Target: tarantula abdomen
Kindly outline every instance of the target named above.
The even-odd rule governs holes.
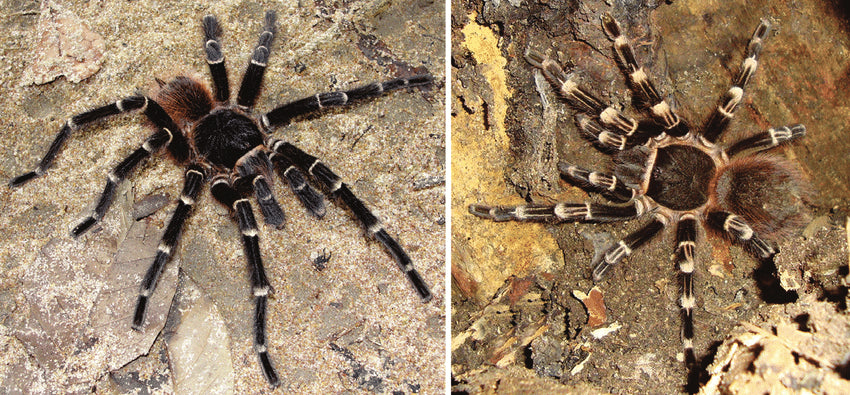
[[[197,121],[211,112],[214,106],[214,102],[211,94],[206,85],[190,77],[181,75],[166,82],[158,79],[159,89],[155,97],[157,101],[175,122],[182,127]]]
[[[808,185],[798,172],[791,164],[779,157],[771,155],[759,155],[735,159],[719,171],[713,182],[716,204],[720,209],[735,213],[743,218],[760,234],[770,239],[789,235],[803,223],[808,215],[808,211],[805,206],[809,193]]]

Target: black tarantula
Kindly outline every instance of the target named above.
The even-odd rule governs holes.
[[[749,42],[747,53],[737,77],[702,127],[692,128],[686,120],[680,117],[659,93],[644,69],[637,61],[629,39],[623,34],[619,25],[608,13],[601,17],[603,31],[613,43],[613,52],[631,90],[633,105],[645,114],[645,119],[636,120],[601,100],[577,83],[572,73],[565,73],[556,62],[532,50],[526,51],[526,60],[541,71],[554,87],[578,113],[575,118],[583,135],[597,148],[614,157],[613,173],[594,172],[562,161],[557,167],[567,181],[589,192],[599,193],[615,205],[590,202],[498,207],[471,204],[469,211],[476,216],[493,220],[601,223],[647,217],[649,222],[598,254],[592,260],[592,279],[599,282],[607,271],[668,226],[675,226],[676,243],[674,259],[680,273],[682,330],[686,364],[689,369],[695,367],[693,311],[696,302],[693,291],[694,255],[701,222],[739,243],[761,260],[777,254],[777,248],[763,237],[783,235],[799,224],[802,214],[799,207],[805,196],[798,175],[787,162],[776,156],[752,154],[773,148],[804,136],[804,125],[793,125],[769,129],[729,145],[719,145],[718,139],[728,127],[742,98],[744,88],[756,70],[762,45],[769,32],[769,22],[762,20]]]
[[[367,85],[346,91],[320,93],[282,105],[265,114],[252,114],[252,109],[259,94],[276,28],[276,14],[269,10],[265,15],[265,25],[244,76],[234,105],[230,100],[229,83],[220,41],[221,29],[216,17],[206,16],[203,20],[204,46],[213,84],[214,96],[204,84],[183,75],[166,82],[157,80],[161,88],[155,97],[131,96],[71,117],[61,129],[35,170],[12,179],[9,186],[17,187],[45,173],[70,135],[82,126],[112,115],[133,111],[143,112],[155,131],[142,145],[123,160],[108,174],[106,185],[92,213],[77,224],[70,233],[76,238],[101,220],[112,203],[117,187],[141,161],[165,147],[177,163],[187,167],[181,197],[163,235],[154,260],[143,278],[133,316],[132,328],[140,332],[144,326],[146,306],[158,279],[173,252],[183,226],[205,183],[209,180],[212,197],[232,211],[240,230],[255,304],[254,325],[254,346],[265,377],[272,386],[279,385],[279,379],[268,354],[265,331],[267,300],[271,288],[264,269],[259,247],[258,230],[249,196],[253,194],[267,224],[281,229],[284,222],[284,213],[273,195],[271,169],[275,168],[310,213],[320,218],[325,214],[324,198],[306,182],[303,170],[320,184],[328,196],[342,201],[360,221],[368,234],[380,241],[402,270],[421,299],[426,302],[432,297],[429,288],[416,270],[404,249],[384,229],[379,221],[338,176],[316,158],[287,142],[269,137],[271,128],[288,124],[295,117],[317,113],[328,107],[345,106],[395,90],[432,84],[432,75],[420,75]]]

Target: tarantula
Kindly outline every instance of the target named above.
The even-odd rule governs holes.
[[[71,233],[75,239],[102,219],[113,201],[117,187],[141,161],[164,148],[177,163],[187,167],[180,199],[163,235],[153,262],[144,276],[133,315],[132,329],[139,331],[143,329],[147,304],[159,277],[173,253],[183,227],[205,183],[209,181],[212,196],[231,211],[240,230],[255,304],[254,323],[254,345],[263,373],[270,385],[279,386],[279,379],[268,354],[265,330],[267,301],[271,288],[264,269],[259,247],[258,229],[249,196],[253,195],[267,224],[280,228],[284,225],[284,214],[273,194],[271,170],[273,166],[311,214],[320,218],[325,214],[324,198],[305,180],[304,171],[323,187],[328,197],[337,198],[351,210],[369,234],[379,241],[393,257],[421,299],[426,302],[432,297],[429,288],[402,247],[382,226],[379,221],[338,176],[316,158],[289,143],[269,137],[272,128],[288,124],[292,119],[307,114],[315,114],[328,107],[345,106],[395,90],[432,84],[432,75],[418,75],[371,84],[345,91],[320,93],[284,104],[265,114],[251,114],[254,104],[259,95],[276,28],[276,13],[268,10],[265,15],[264,29],[253,52],[234,104],[230,100],[229,83],[220,41],[221,28],[215,16],[203,17],[204,48],[213,82],[213,95],[205,84],[185,76],[179,76],[167,82],[157,79],[160,91],[153,97],[137,95],[73,116],[66,121],[43,158],[34,170],[10,180],[10,187],[17,187],[45,173],[68,138],[81,127],[106,117],[132,111],[143,113],[155,131],[144,143],[116,166],[108,175],[105,187],[92,212],[74,227]]]
[[[765,19],[761,21],[748,44],[746,57],[732,87],[721,97],[717,106],[702,127],[692,128],[659,93],[654,84],[636,58],[629,39],[622,34],[619,24],[608,13],[601,16],[603,31],[613,43],[613,53],[631,91],[633,105],[646,116],[638,121],[595,96],[577,82],[573,73],[567,73],[554,61],[532,50],[526,51],[526,60],[541,71],[552,85],[577,112],[576,121],[582,135],[601,151],[614,157],[613,173],[594,172],[563,161],[557,166],[565,180],[587,191],[601,194],[613,204],[563,202],[553,205],[525,205],[509,207],[470,205],[469,212],[479,217],[494,220],[601,223],[648,217],[650,221],[599,253],[592,259],[592,279],[600,282],[604,274],[668,226],[675,226],[676,243],[674,260],[678,268],[681,288],[682,336],[686,363],[689,368],[695,367],[693,311],[696,305],[693,289],[694,259],[698,231],[701,221],[736,242],[743,244],[757,258],[766,259],[775,255],[778,249],[764,237],[782,235],[800,224],[801,216],[799,206],[805,194],[798,175],[787,162],[776,156],[752,155],[756,152],[773,148],[804,136],[806,127],[798,124],[769,129],[729,145],[718,144],[718,138],[726,131],[743,96],[744,88],[756,70],[761,49],[771,27]]]

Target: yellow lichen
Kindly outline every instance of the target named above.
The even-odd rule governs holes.
[[[452,90],[452,104],[456,109],[452,121],[452,210],[453,256],[465,258],[452,267],[462,271],[478,285],[476,296],[485,300],[493,294],[509,275],[524,276],[531,272],[557,267],[560,262],[557,243],[541,224],[519,223],[494,223],[474,217],[467,212],[469,204],[484,203],[523,204],[524,200],[506,188],[504,177],[510,145],[504,124],[512,92],[508,87],[506,70],[507,60],[502,54],[498,37],[492,30],[475,22],[475,15],[471,14],[467,25],[462,29],[463,39],[462,43],[471,53],[476,62],[475,71],[485,79],[493,96],[480,97],[457,80]],[[460,110],[461,101],[472,111]],[[486,115],[482,103],[487,100]],[[485,115],[489,126],[485,127]]]

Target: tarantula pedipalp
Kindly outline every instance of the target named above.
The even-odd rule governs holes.
[[[473,204],[468,210],[476,216],[497,221],[579,222],[586,223],[620,222],[638,218],[649,218],[640,228],[596,254],[592,262],[592,278],[597,282],[613,267],[669,226],[675,226],[675,261],[679,269],[681,289],[682,333],[686,363],[689,368],[695,367],[693,313],[696,303],[693,288],[696,243],[701,222],[743,245],[759,259],[769,258],[777,253],[776,247],[767,239],[783,235],[800,224],[805,190],[792,166],[777,156],[753,154],[788,143],[803,136],[806,128],[800,124],[769,129],[729,145],[722,145],[717,141],[727,129],[742,99],[745,87],[756,70],[763,43],[769,32],[769,23],[763,19],[750,39],[742,66],[730,89],[721,97],[719,103],[702,127],[694,128],[663,98],[644,69],[638,62],[631,44],[613,17],[605,13],[601,18],[603,30],[612,42],[614,55],[632,93],[632,104],[644,117],[635,119],[600,99],[580,85],[573,73],[567,73],[554,61],[532,50],[526,52],[526,60],[541,71],[552,85],[577,112],[576,122],[583,136],[602,152],[613,156],[614,163],[611,173],[591,171],[566,162],[559,163],[558,168],[565,180],[587,191],[600,194],[612,203],[606,204],[592,202],[565,202],[552,205],[526,205],[505,207]]]
[[[430,290],[402,246],[385,230],[378,219],[335,173],[315,157],[287,142],[269,137],[273,128],[288,124],[293,118],[319,113],[326,108],[344,106],[374,98],[395,90],[432,85],[433,77],[427,74],[409,76],[342,91],[320,93],[281,105],[264,114],[253,114],[253,107],[259,95],[273,40],[277,32],[276,14],[269,10],[265,15],[264,27],[241,82],[235,103],[230,102],[230,86],[220,41],[221,28],[215,16],[203,18],[204,48],[213,83],[212,91],[203,83],[189,77],[179,76],[167,82],[159,80],[159,91],[152,97],[134,95],[71,117],[66,122],[35,169],[11,180],[10,187],[18,187],[44,174],[53,163],[64,144],[75,131],[98,120],[123,113],[136,111],[144,115],[155,132],[108,174],[106,184],[92,212],[71,229],[72,236],[78,237],[102,220],[114,199],[118,186],[143,160],[164,149],[179,164],[187,167],[179,202],[167,225],[153,261],[143,278],[133,315],[132,328],[139,331],[144,328],[147,305],[165,266],[172,256],[183,227],[205,183],[209,181],[212,197],[229,209],[239,227],[255,305],[253,326],[255,350],[265,377],[272,386],[277,386],[280,381],[269,356],[265,331],[266,311],[271,287],[263,265],[259,244],[259,231],[249,198],[253,195],[266,223],[280,229],[286,218],[272,191],[272,168],[286,181],[295,195],[313,216],[322,217],[325,213],[324,197],[309,184],[304,172],[329,196],[344,203],[361,223],[369,235],[377,239],[394,259],[422,301],[431,300]]]

